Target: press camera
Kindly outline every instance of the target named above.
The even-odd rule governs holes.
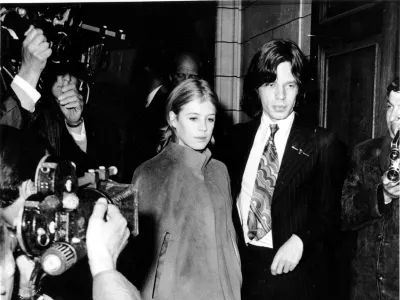
[[[391,143],[391,148],[389,156],[390,160],[390,164],[387,175],[387,178],[391,181],[395,183],[399,182],[400,178],[400,129],[399,129],[396,134]]]
[[[37,167],[35,177],[36,192],[27,199],[17,227],[16,235],[21,249],[30,257],[40,261],[40,265],[44,272],[50,275],[60,275],[72,266],[87,253],[86,244],[86,232],[89,218],[92,212],[95,202],[101,197],[106,198],[109,203],[116,205],[127,220],[133,236],[138,235],[138,198],[137,191],[132,185],[116,183],[107,177],[117,172],[115,167],[107,169],[103,167],[96,171],[91,169],[83,178],[77,178],[75,174],[75,167],[72,162],[63,160],[53,156],[44,156]]]

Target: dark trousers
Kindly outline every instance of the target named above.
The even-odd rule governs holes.
[[[242,300],[284,300],[303,299],[305,300],[316,299],[314,294],[315,286],[311,280],[305,274],[301,274],[301,269],[294,270],[286,274],[272,275],[270,269],[274,256],[275,252],[270,248],[254,246],[249,244],[248,246],[243,246],[241,251],[243,282],[242,289]]]

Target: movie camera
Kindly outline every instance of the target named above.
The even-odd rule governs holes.
[[[108,177],[117,173],[115,166],[108,169],[101,167],[97,170],[91,170],[83,177],[78,179],[75,174],[75,167],[72,162],[63,160],[53,156],[45,156],[37,166],[35,178],[36,193],[30,196],[26,201],[17,226],[16,235],[21,249],[30,257],[41,263],[36,265],[49,275],[60,275],[72,266],[87,253],[86,244],[86,229],[95,203],[100,197],[104,197],[112,204],[116,205],[127,220],[133,236],[138,235],[138,196],[137,191],[131,184],[120,184],[109,179]]]

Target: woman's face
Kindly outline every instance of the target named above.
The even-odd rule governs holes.
[[[176,134],[179,144],[185,146],[189,147],[195,150],[204,150],[207,146],[212,136],[216,115],[216,109],[210,100],[201,102],[200,99],[196,99],[184,105],[177,116],[173,111],[169,114],[171,124],[175,129]]]

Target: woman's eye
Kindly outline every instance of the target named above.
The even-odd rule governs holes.
[[[190,117],[189,119],[192,121],[196,121],[197,119],[197,117]]]
[[[274,87],[275,85],[275,83],[269,83],[268,86],[270,87]]]
[[[209,118],[208,121],[211,122],[215,122],[215,119],[213,118]]]

